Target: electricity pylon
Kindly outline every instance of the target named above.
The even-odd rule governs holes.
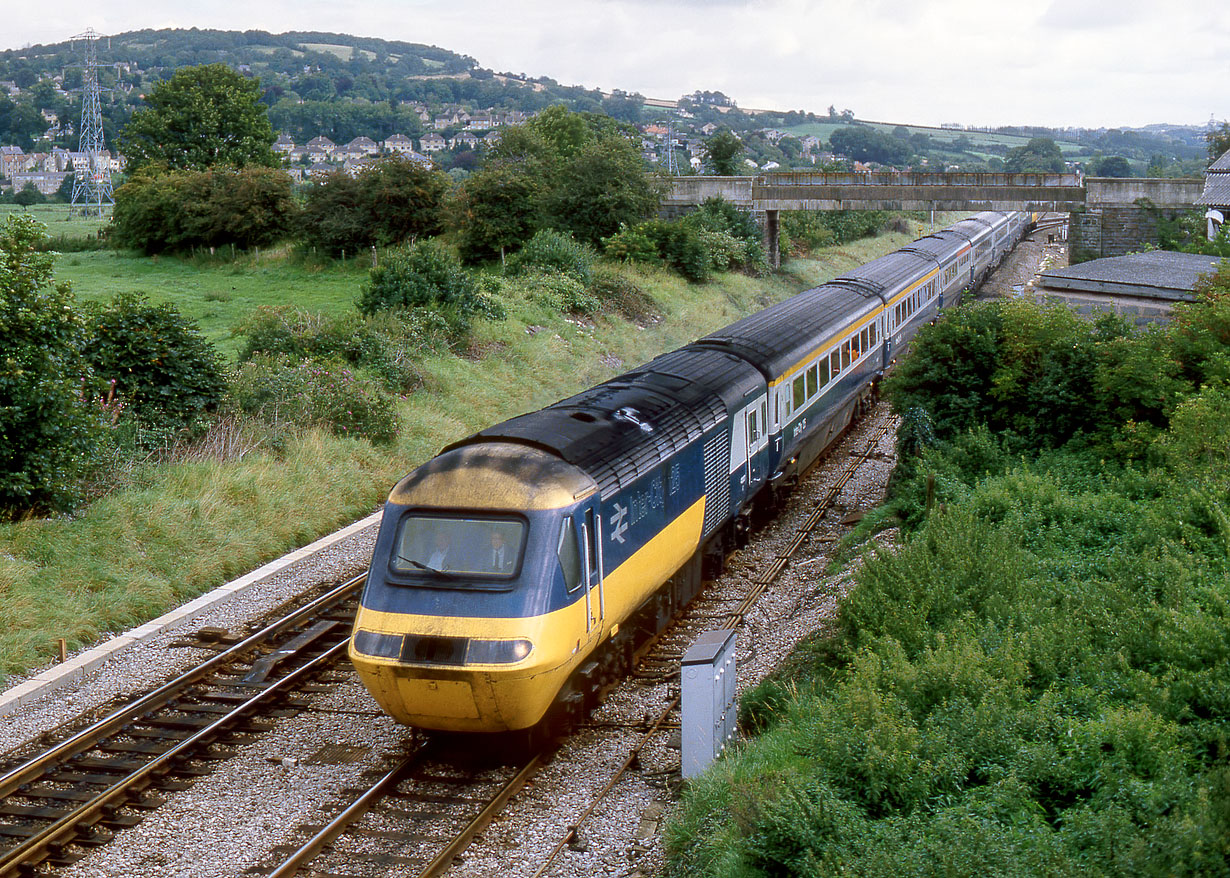
[[[74,180],[70,210],[70,214],[103,216],[103,206],[114,206],[109,160],[104,155],[105,145],[102,121],[96,45],[100,35],[91,28],[73,38],[74,45],[80,39],[84,44],[84,73],[82,90],[83,100],[80,128],[79,152],[84,156],[84,169],[74,163]]]

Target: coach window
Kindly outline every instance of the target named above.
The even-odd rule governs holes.
[[[849,367],[851,358],[850,342],[846,342],[842,347],[841,352],[842,357],[841,361],[843,370]]]
[[[793,409],[797,411],[798,409],[802,408],[806,401],[806,394],[803,374],[793,380]]]
[[[835,349],[830,356],[830,368],[834,377],[840,374],[841,369],[840,358],[840,353]]]
[[[817,384],[818,370],[817,365],[813,364],[807,371],[806,376],[806,389],[808,398],[814,397],[818,390],[818,382]]]
[[[821,358],[818,365],[819,371],[819,385],[822,387],[827,385],[831,379],[829,358],[826,356]]]
[[[576,531],[575,526],[571,518],[565,518],[562,524],[557,552],[567,588],[569,592],[573,591],[582,583],[581,558],[577,543]]]
[[[876,337],[876,323],[872,322],[874,323],[869,324],[868,330],[869,332],[869,347],[875,345],[877,340]]]

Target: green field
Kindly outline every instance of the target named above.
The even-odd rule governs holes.
[[[89,238],[95,236],[108,220],[75,216],[69,217],[69,204],[44,204],[27,207],[11,204],[0,204],[0,223],[10,214],[30,214],[47,226],[48,235],[54,240],[64,237],[69,238]]]
[[[975,149],[980,146],[999,145],[1011,148],[1023,146],[1030,140],[1028,136],[967,131],[956,129],[941,129],[932,127],[904,125],[910,134],[923,133],[939,144],[955,142],[959,137],[964,137],[972,143]],[[786,133],[799,137],[814,135],[827,142],[835,130],[842,127],[842,123],[820,122],[811,122],[782,129]],[[1070,141],[1056,140],[1057,145],[1070,161],[1087,150],[1083,145]],[[898,124],[875,122],[863,122],[866,126],[891,134]],[[975,153],[981,157],[989,158],[993,153]]]
[[[371,264],[370,258],[320,271],[293,264],[278,256],[241,256],[235,263],[224,257],[184,260],[171,257],[147,257],[105,250],[63,254],[57,265],[57,278],[71,282],[74,292],[81,301],[106,301],[121,293],[140,293],[154,302],[171,302],[183,314],[197,321],[203,334],[232,359],[238,347],[232,332],[256,307],[289,305],[331,315],[352,309]]]

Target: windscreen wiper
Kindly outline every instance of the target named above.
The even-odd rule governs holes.
[[[398,554],[397,558],[415,567],[427,572],[449,579],[457,579],[456,575],[444,570],[434,568],[417,560]]]

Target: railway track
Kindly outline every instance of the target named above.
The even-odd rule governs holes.
[[[442,874],[551,756],[545,751],[512,765],[492,765],[434,749],[446,745],[435,739],[405,757],[349,801],[336,805],[337,817],[325,825],[306,827],[302,843],[277,850],[278,860],[252,872],[271,878],[366,878],[389,873],[432,878]],[[707,598],[703,591],[689,612],[645,650],[633,678],[639,685],[664,688],[671,692],[653,714],[636,723],[587,723],[589,730],[611,726],[636,733],[637,739],[608,780],[570,820],[532,875],[545,875],[562,851],[579,843],[581,829],[628,770],[636,766],[644,748],[652,740],[679,729],[677,681],[681,657],[700,632],[717,628],[738,628],[816,529],[854,474],[874,453],[895,422],[885,419],[814,504],[792,538],[767,567],[749,581],[746,591],[735,600]]]
[[[216,654],[162,686],[120,706],[82,728],[58,730],[44,748],[0,766],[0,878],[29,874],[39,867],[67,865],[82,857],[87,849],[110,842],[115,830],[139,824],[143,814],[161,804],[159,793],[182,789],[271,727],[263,720],[293,713],[304,706],[300,696],[329,681],[328,673],[345,656],[346,644],[363,577],[355,577],[234,643],[216,642]]]

